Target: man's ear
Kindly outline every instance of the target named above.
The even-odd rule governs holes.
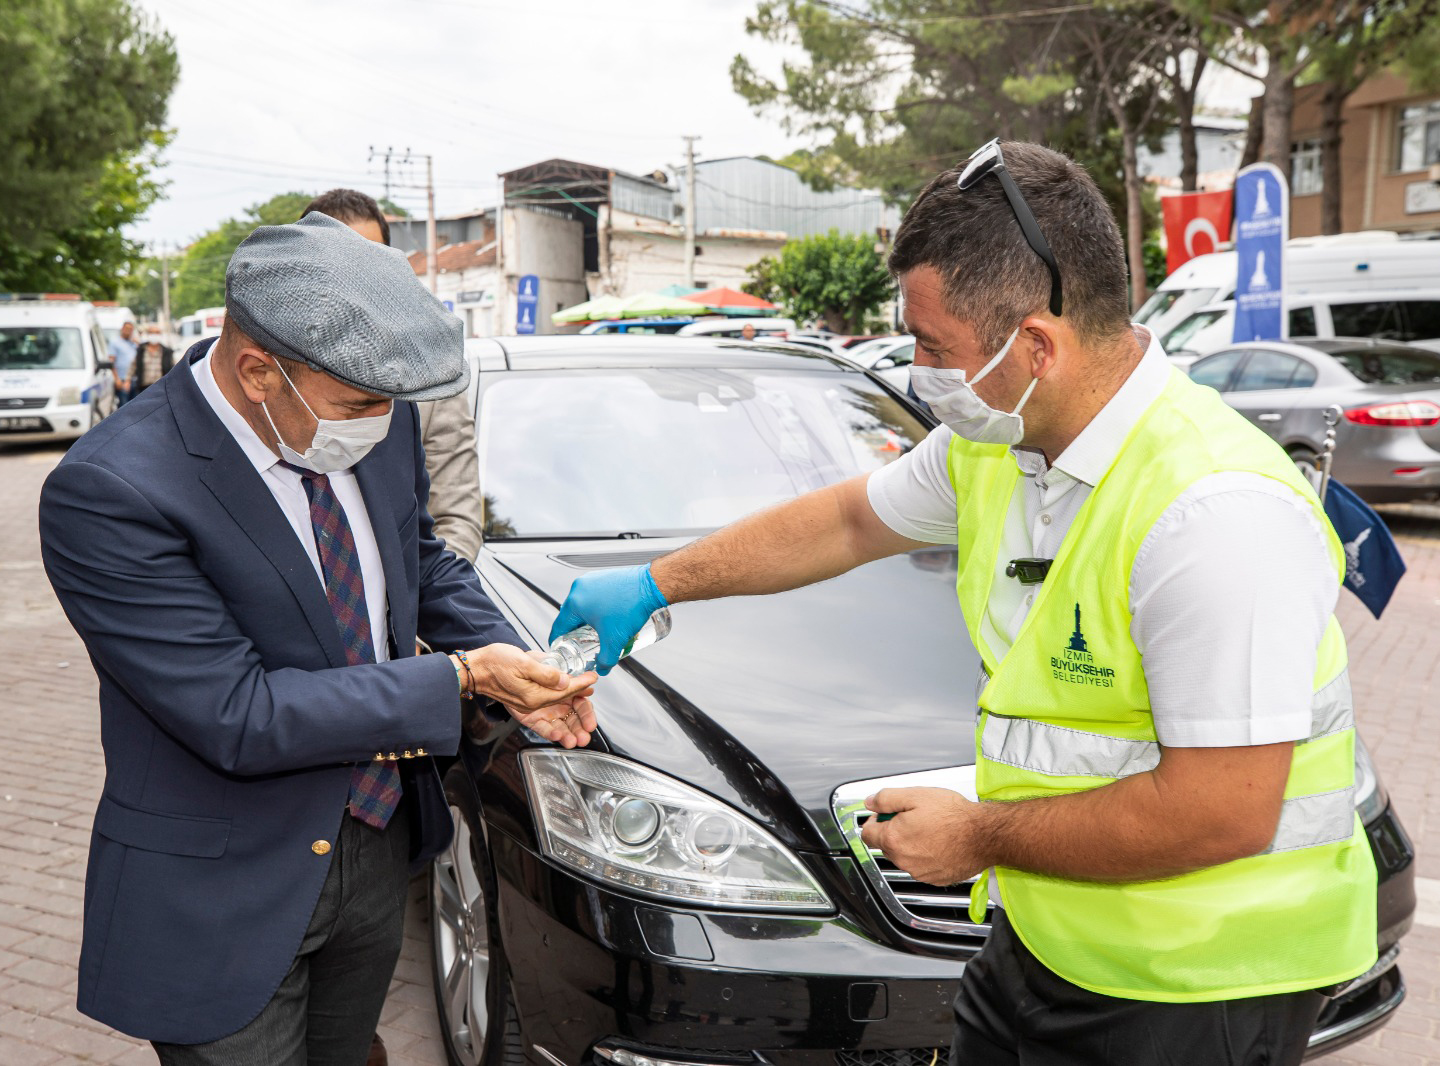
[[[251,403],[259,404],[273,397],[280,389],[282,383],[280,374],[275,364],[255,346],[244,346],[235,355],[235,369],[237,378],[246,397]]]
[[[1043,378],[1054,369],[1058,352],[1063,342],[1061,326],[1053,319],[1045,316],[1033,315],[1022,322],[1016,341],[1017,352],[1027,363],[1027,367],[1034,378]]]

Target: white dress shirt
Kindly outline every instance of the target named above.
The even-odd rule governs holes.
[[[208,356],[191,367],[202,395],[260,475],[295,533],[312,564],[323,594],[324,579],[310,515],[309,499],[301,475],[285,466],[221,392]],[[346,516],[352,531],[359,560],[376,661],[388,661],[387,586],[378,548],[363,496],[352,469],[328,474],[329,483]]]
[[[1132,638],[1140,652],[1160,744],[1177,747],[1245,746],[1304,739],[1311,731],[1310,703],[1320,640],[1336,604],[1340,581],[1330,558],[1323,529],[1310,506],[1288,488],[1256,473],[1226,472],[1205,477],[1186,490],[1163,513],[1138,550],[1128,587]],[[1009,650],[1039,590],[1004,575],[1005,566],[1013,558],[1054,558],[1080,507],[1115,460],[1131,428],[1165,387],[1173,369],[1156,339],[1140,326],[1136,335],[1147,347],[1142,359],[1120,389],[1050,467],[1040,451],[1020,446],[1010,449],[1022,473],[1007,512],[995,579],[982,623],[984,638],[999,656]],[[905,457],[873,473],[866,484],[871,506],[888,527],[916,541],[955,544],[957,509],[947,461],[953,433],[942,424]]]

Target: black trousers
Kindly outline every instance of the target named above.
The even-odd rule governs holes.
[[[382,832],[344,813],[321,896],[294,960],[270,1002],[255,1019],[233,1034],[210,1043],[195,1045],[154,1044],[161,1066],[364,1066],[401,948],[411,826],[406,799]]]
[[[951,1066],[1293,1066],[1300,1063],[1325,998],[1315,991],[1206,1003],[1170,1004],[1119,999],[1088,991],[1068,982],[1041,964],[1016,935],[1002,909],[998,911],[991,935],[981,953],[967,965],[954,1008],[958,1027],[951,1054]]]

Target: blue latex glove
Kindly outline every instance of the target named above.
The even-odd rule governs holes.
[[[597,660],[597,672],[604,676],[617,664],[622,652],[656,610],[669,605],[651,577],[649,565],[609,569],[583,575],[575,580],[550,632],[550,641],[585,624],[592,625],[600,639],[600,650]]]

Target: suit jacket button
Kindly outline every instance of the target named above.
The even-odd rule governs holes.
[[[317,855],[322,856],[328,854],[331,850],[331,844],[326,840],[321,839],[314,842],[311,846],[311,850]]]

